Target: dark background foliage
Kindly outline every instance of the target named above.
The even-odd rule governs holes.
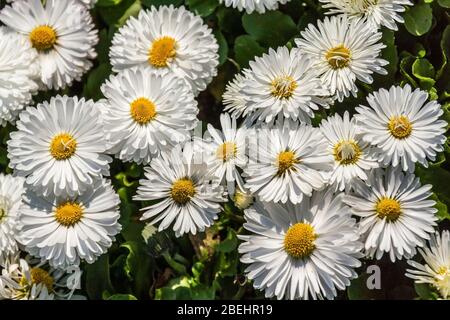
[[[111,180],[121,199],[121,222],[123,230],[110,250],[92,265],[84,264],[83,285],[82,293],[93,299],[258,299],[265,297],[263,293],[255,291],[243,275],[244,266],[240,263],[237,248],[239,242],[236,235],[244,232],[242,212],[235,207],[231,201],[224,206],[224,210],[216,224],[205,233],[175,238],[172,232],[156,232],[155,228],[139,221],[141,204],[131,201],[143,172],[142,166],[115,160],[111,168]],[[220,46],[220,64],[217,76],[204,92],[198,96],[200,112],[199,117],[204,123],[211,123],[216,126],[223,107],[221,99],[227,83],[256,56],[260,56],[269,49],[285,45],[292,48],[294,39],[308,24],[324,17],[324,12],[317,0],[292,0],[275,11],[264,14],[245,14],[219,4],[217,0],[99,0],[91,11],[99,31],[100,41],[97,48],[98,56],[93,67],[80,82],[76,83],[70,88],[57,92],[51,91],[39,93],[35,98],[36,103],[46,100],[56,94],[76,95],[96,100],[103,98],[99,87],[111,73],[108,53],[112,37],[130,16],[136,15],[142,9],[162,5],[184,6],[202,17],[213,30]],[[343,113],[347,109],[351,114],[358,104],[364,104],[366,94],[383,87],[387,88],[394,84],[408,84],[427,91],[432,99],[437,99],[443,106],[445,120],[450,123],[450,0],[415,0],[415,6],[408,8],[404,14],[405,24],[400,26],[397,32],[383,29],[383,41],[387,46],[382,53],[383,57],[390,62],[387,76],[376,76],[373,85],[358,84],[360,89],[358,97],[349,99],[317,114],[314,120],[316,126],[322,118],[335,112]],[[366,261],[358,271],[359,279],[354,280],[347,291],[340,293],[338,299],[390,299],[435,298],[436,294],[425,285],[415,286],[412,281],[403,276],[407,264],[403,261],[393,264],[387,258],[380,261]],[[418,167],[416,171],[423,183],[433,183],[434,198],[437,202],[440,229],[449,228],[450,184],[450,166],[445,157],[450,157],[450,149],[447,143],[445,150],[427,169]],[[12,125],[0,129],[0,171],[9,173],[6,145],[10,132],[16,130]],[[366,267],[375,264],[381,268],[381,290],[368,290],[366,286]],[[1,0],[0,9],[6,4]]]

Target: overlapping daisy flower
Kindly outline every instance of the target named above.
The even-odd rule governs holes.
[[[182,7],[159,5],[144,10],[137,1],[118,24],[108,23],[109,34],[102,28],[108,9],[96,15],[95,0],[9,0],[0,12],[0,131],[7,144],[0,146],[0,167],[7,171],[0,174],[0,299],[26,300],[85,299],[79,293],[83,268],[108,253],[114,256],[141,224],[145,231],[132,235],[134,243],[150,230],[184,245],[202,243],[191,263],[200,256],[205,267],[219,247],[204,248],[233,228],[241,242],[235,255],[245,267],[246,281],[270,299],[334,299],[358,277],[358,268],[373,258],[391,264],[403,259],[411,266],[404,274],[418,284],[428,284],[437,298],[450,299],[450,233],[438,223],[444,209],[428,180],[420,182],[421,171],[438,163],[447,147],[445,110],[446,94],[434,95],[412,87],[404,81],[380,89],[378,78],[372,90],[375,75],[387,75],[383,36],[386,29],[397,30],[406,7],[414,4],[409,0],[319,0],[329,15],[290,36],[288,43],[240,62],[243,54],[233,33],[219,30],[232,13],[257,17],[269,10],[290,9],[289,0],[219,0],[213,9],[222,5],[245,13],[222,7],[215,20]],[[72,96],[79,88],[75,85],[95,63],[96,69],[88,76],[80,97]],[[97,25],[111,46],[98,45]],[[245,37],[259,37],[244,23]],[[127,260],[122,254],[112,266]],[[234,49],[227,46],[230,39],[236,40]],[[361,104],[355,108],[350,95]],[[211,123],[200,123],[206,117]]]
[[[194,143],[188,143],[182,148],[178,145],[170,152],[162,152],[160,156],[152,161],[149,167],[145,168],[145,179],[141,180],[134,200],[143,201],[156,201],[158,202],[142,209],[143,213],[141,220],[150,220],[151,225],[159,223],[158,230],[163,230],[172,227],[177,237],[187,233],[195,234],[212,225],[222,210],[221,203],[226,201],[223,189],[219,184],[216,177],[212,175],[203,156],[195,153]]]
[[[96,57],[95,47],[98,42],[98,36],[91,17],[86,6],[76,0],[47,0],[45,5],[39,0],[22,0],[13,2],[10,6],[6,6],[0,13],[0,20],[7,26],[28,38],[29,42],[36,52],[38,56],[35,63],[39,69],[39,77],[41,85],[48,88],[60,89],[71,85],[74,80],[81,80],[82,75],[90,69],[93,64],[91,60]]]
[[[235,116],[248,116],[250,121],[271,122],[277,115],[308,123],[320,106],[327,108],[330,101],[325,98],[330,94],[314,71],[313,60],[301,55],[298,49],[289,50],[285,47],[281,47],[276,50],[270,49],[268,53],[250,62],[249,69],[243,70],[243,77],[238,76],[235,83],[228,88],[228,92],[224,93],[225,110],[231,112]]]
[[[342,101],[350,95],[356,96],[358,90],[356,80],[369,84],[373,82],[373,73],[384,75],[388,73],[383,67],[389,62],[380,58],[381,49],[386,47],[381,41],[382,33],[372,29],[363,19],[350,19],[345,15],[339,16],[325,17],[324,21],[318,21],[317,26],[310,24],[301,34],[301,38],[296,39],[295,42],[300,50],[301,54],[313,61],[312,68],[316,70],[318,75],[331,95]]]
[[[84,299],[84,297],[74,295],[74,291],[80,288],[80,279],[82,272],[78,267],[74,266],[63,269],[56,269],[51,267],[44,263],[31,259],[28,261],[24,259],[19,259],[17,256],[7,261],[0,275],[0,300],[6,299],[11,300],[53,300]]]
[[[31,103],[33,94],[38,90],[38,85],[36,81],[38,74],[38,69],[36,65],[37,55],[25,37],[9,30],[4,27],[0,27],[0,126],[5,126],[7,122],[14,123],[19,113],[23,108]]]
[[[175,74],[187,81],[195,95],[204,90],[217,73],[218,59],[218,44],[210,29],[199,16],[195,15],[183,7],[176,8],[172,6],[153,7],[149,10],[142,10],[137,18],[131,17],[123,27],[118,30],[113,39],[110,54],[111,63],[114,71],[118,71],[137,66],[154,70],[161,73],[170,72]]]
[[[26,178],[26,185],[45,196],[58,195],[73,195],[80,194],[90,189],[95,182],[101,180],[103,175],[109,175],[109,167],[110,157],[105,154],[107,146],[101,113],[98,106],[91,100],[79,99],[77,97],[57,96],[35,107],[30,107],[21,113],[17,125],[17,131],[11,133],[11,138],[8,142],[8,156],[10,160],[9,166],[15,170],[16,174]]]
[[[340,14],[346,14],[349,18],[354,19],[364,18],[364,19],[374,30],[379,29],[382,25],[392,30],[398,30],[397,23],[403,23],[404,20],[400,14],[405,11],[405,6],[410,6],[414,4],[409,0],[318,0],[324,4],[323,7],[331,9],[326,13],[333,14],[335,13]]]
[[[358,231],[355,219],[351,217],[350,208],[343,203],[344,194],[333,194],[332,190],[315,192],[311,198],[306,198],[300,203],[296,205],[289,202],[285,204],[266,203],[258,202],[244,212],[246,221],[243,227],[252,234],[238,236],[243,242],[238,249],[242,256],[241,261],[245,264],[249,264],[245,271],[249,279],[253,280],[255,288],[265,290],[265,297],[272,297],[292,299],[333,299],[337,294],[338,290],[343,290],[350,285],[350,280],[358,277],[355,269],[361,265],[359,259],[362,245],[358,240]]]
[[[14,177],[0,173],[0,266],[9,258],[16,255],[18,251],[17,237],[18,217],[22,204],[22,194],[24,193],[23,178],[18,177]]]
[[[291,0],[218,0],[226,6],[235,8],[241,11],[245,10],[249,14],[255,11],[259,13],[265,13],[266,11],[278,9],[279,4],[285,4]]]

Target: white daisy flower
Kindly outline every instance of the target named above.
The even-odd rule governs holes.
[[[105,135],[98,107],[92,100],[85,101],[83,97],[80,101],[77,97],[57,96],[51,98],[50,102],[39,104],[36,108],[30,107],[21,113],[17,122],[18,131],[10,133],[11,139],[7,142],[8,148],[9,165],[17,175],[26,177],[26,183],[37,192],[46,196],[52,193],[58,195],[67,194],[72,195],[79,194],[90,188],[95,181],[101,180],[101,175],[109,175],[109,167],[110,157],[103,154],[106,150],[106,144]]]
[[[196,117],[198,111],[197,104],[189,86],[181,79],[170,73],[163,75],[157,73],[150,69],[134,68],[125,70],[116,76],[112,76],[101,88],[103,93],[108,100],[104,115],[105,129],[107,133],[110,146],[110,152],[116,154],[118,158],[124,161],[130,161],[147,164],[162,151],[167,150],[177,144],[183,143],[190,138],[190,130],[194,128],[198,121]]]
[[[355,116],[358,122],[362,123],[361,130],[365,141],[379,148],[378,156],[383,165],[401,166],[403,170],[413,172],[417,162],[428,168],[427,158],[434,161],[438,152],[442,152],[446,138],[444,134],[446,130],[447,122],[438,119],[444,114],[438,101],[431,101],[425,104],[429,94],[424,91],[417,89],[413,93],[409,84],[403,87],[393,86],[388,90],[382,89],[366,97],[370,107],[362,106],[356,108],[357,113]]]
[[[345,14],[351,18],[363,18],[373,29],[378,30],[382,25],[392,30],[399,30],[395,22],[404,23],[404,19],[398,14],[405,11],[405,6],[411,6],[414,4],[409,0],[318,0],[323,3],[322,8],[331,8],[326,14]]]
[[[279,121],[274,128],[264,127],[256,132],[257,140],[257,150],[250,150],[250,155],[254,154],[244,171],[247,178],[245,187],[258,196],[261,201],[269,201],[286,203],[288,200],[295,204],[301,202],[305,196],[310,197],[313,190],[321,189],[325,185],[327,173],[333,168],[334,162],[332,155],[327,151],[327,143],[319,130],[308,125],[290,121]]]
[[[89,7],[87,8],[93,8],[97,2],[97,0],[78,0],[80,1],[87,6]]]
[[[243,91],[244,84],[249,80],[241,73],[238,73],[233,80],[229,82],[226,86],[226,90],[223,94],[222,98],[224,106],[224,111],[231,113],[232,117],[237,118],[248,114],[247,105],[247,98]]]
[[[352,94],[356,97],[358,90],[356,84],[356,80],[369,84],[373,82],[372,73],[387,74],[387,71],[382,67],[388,64],[388,62],[379,58],[381,51],[386,46],[380,41],[382,37],[382,33],[372,29],[369,24],[361,19],[353,19],[349,21],[348,16],[343,15],[339,16],[326,17],[323,21],[318,21],[316,26],[309,24],[305,31],[300,32],[302,37],[294,41],[300,49],[301,53],[314,61],[312,68],[316,70],[328,90],[340,101]]]
[[[18,251],[18,246],[16,241],[17,229],[17,217],[22,204],[22,194],[24,193],[23,178],[6,175],[0,172],[0,265],[9,257]]]
[[[281,4],[285,4],[291,0],[218,0],[222,4],[223,2],[226,7],[232,7],[237,9],[241,11],[245,10],[248,15],[255,11],[259,13],[264,13],[271,10],[277,10],[280,3]]]
[[[5,7],[0,13],[0,20],[10,28],[26,36],[38,55],[37,63],[40,70],[40,80],[43,85],[51,89],[60,89],[71,85],[74,80],[81,80],[82,75],[92,67],[92,61],[96,56],[95,47],[98,41],[98,36],[91,17],[86,6],[75,0],[47,0],[44,6],[40,0],[22,0]]]
[[[0,27],[0,126],[5,126],[7,122],[13,123],[21,110],[32,101],[32,95],[38,91],[38,85],[34,80],[37,78],[38,70],[35,63],[37,55],[25,37],[9,30],[5,27]]]
[[[74,298],[73,294],[76,289],[80,289],[80,280],[82,272],[77,266],[73,266],[63,269],[55,269],[44,263],[39,263],[32,266],[30,263],[23,259],[17,259],[17,262],[11,259],[4,267],[0,275],[0,300],[4,299],[13,300],[66,300]]]
[[[232,92],[226,94],[225,105],[227,110],[238,113],[243,109],[243,116],[251,115],[253,120],[270,122],[278,115],[308,123],[320,106],[328,107],[328,100],[321,98],[330,94],[322,85],[321,81],[311,69],[312,61],[299,55],[298,49],[290,50],[286,47],[279,47],[276,51],[269,48],[269,53],[257,58],[249,63],[249,69],[244,70],[245,80],[240,84],[234,83],[229,87]],[[237,87],[241,87],[237,99],[230,98]],[[240,101],[242,96],[245,100],[243,107]],[[234,100],[238,100],[235,106]]]
[[[239,248],[242,263],[249,264],[245,271],[248,278],[252,280],[255,288],[266,291],[264,296],[291,299],[333,299],[337,294],[337,290],[343,290],[350,285],[350,281],[358,276],[354,269],[361,265],[359,259],[362,245],[359,241],[355,219],[351,218],[351,211],[342,201],[343,194],[334,194],[329,188],[328,191],[314,192],[312,198],[305,198],[299,205],[294,205],[289,202],[285,204],[266,203],[258,202],[250,209],[245,210],[245,221],[244,228],[253,234],[238,236],[245,241]]]
[[[137,18],[133,17],[129,18],[126,24],[115,34],[110,51],[111,63],[114,71],[118,72],[131,67],[138,66],[152,69],[162,73],[169,71],[186,80],[192,88],[195,95],[204,90],[217,73],[218,59],[218,44],[210,29],[199,16],[194,15],[183,7],[175,8],[171,6],[152,7],[151,10],[142,10]]]
[[[427,247],[418,250],[424,260],[424,264],[419,263],[411,260],[407,263],[415,269],[407,269],[405,275],[410,278],[414,279],[416,283],[425,283],[430,285],[438,290],[442,298],[446,299],[450,299],[450,233],[448,230],[444,230],[441,236],[437,231],[431,238]]]
[[[376,169],[372,171],[366,183],[359,181],[354,182],[354,193],[346,197],[344,201],[352,207],[353,214],[362,218],[359,223],[361,236],[365,242],[366,255],[371,258],[381,259],[384,253],[388,253],[392,262],[404,258],[410,258],[415,255],[417,246],[423,246],[424,242],[430,238],[430,233],[434,233],[434,227],[438,218],[435,214],[437,210],[433,207],[436,202],[428,199],[431,195],[431,185],[421,186],[419,179],[412,174],[403,173],[397,168],[390,168],[385,171],[381,169]]]
[[[160,222],[157,230],[161,231],[168,228],[173,224],[173,229],[177,238],[186,233],[194,234],[204,231],[206,227],[211,226],[218,217],[218,213],[222,211],[220,203],[226,201],[223,190],[210,174],[204,159],[199,159],[194,155],[193,143],[187,143],[182,150],[180,144],[170,152],[162,152],[160,157],[153,159],[149,167],[145,168],[145,179],[141,180],[134,200],[143,201],[158,201],[158,202],[142,209],[143,213],[141,220],[151,219],[150,223],[153,225]]]
[[[352,181],[355,179],[367,180],[367,174],[371,169],[379,167],[377,159],[372,156],[368,144],[362,141],[361,137],[357,134],[358,130],[355,117],[350,119],[349,113],[345,111],[343,119],[338,113],[322,121],[320,125],[320,129],[328,143],[328,151],[334,156],[334,168],[329,177],[329,184],[334,186],[341,191],[345,189],[349,190],[352,186]]]
[[[212,175],[215,175],[220,183],[226,181],[227,189],[229,194],[233,195],[235,190],[235,182],[241,190],[245,187],[238,168],[243,169],[247,163],[247,141],[249,132],[246,126],[237,127],[236,118],[231,118],[228,112],[220,115],[220,120],[222,131],[216,129],[209,123],[207,127],[210,138],[203,141],[202,146],[207,157],[206,160]]]
[[[115,236],[121,231],[121,225],[117,222],[120,217],[119,208],[120,201],[119,197],[114,191],[111,185],[106,179],[94,185],[93,190],[83,194],[71,197],[67,196],[52,196],[42,197],[29,190],[23,196],[24,205],[19,216],[19,220],[21,231],[19,240],[30,254],[43,260],[48,260],[51,266],[60,268],[79,264],[81,259],[91,264],[101,255],[105,253],[115,240]]]

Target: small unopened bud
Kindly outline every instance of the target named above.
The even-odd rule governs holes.
[[[236,207],[242,210],[246,209],[253,204],[254,199],[252,194],[250,192],[246,191],[237,190],[234,196],[233,200],[235,204]]]

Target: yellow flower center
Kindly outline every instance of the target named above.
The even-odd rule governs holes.
[[[0,223],[2,220],[6,215],[6,210],[2,208],[0,208]]]
[[[290,227],[286,233],[284,241],[284,248],[287,253],[292,257],[296,259],[301,259],[307,257],[312,253],[315,248],[314,242],[317,237],[312,226],[306,223],[296,223]]]
[[[361,150],[357,144],[353,141],[341,141],[334,146],[333,151],[335,159],[338,162],[342,165],[348,165],[357,163],[361,155]]]
[[[279,77],[272,81],[271,86],[272,87],[271,92],[272,96],[276,97],[280,99],[289,99],[293,94],[298,85],[297,83],[292,77],[288,76],[282,76],[284,77]]]
[[[81,205],[78,204],[73,202],[67,202],[60,205],[56,208],[55,217],[56,221],[60,224],[67,227],[70,227],[74,225],[80,221],[82,217],[83,213],[83,209],[82,209]]]
[[[48,272],[38,267],[30,269],[31,281],[32,283],[38,285],[38,284],[42,284],[47,288],[48,292],[52,292],[53,290],[54,279],[53,278]]]
[[[338,69],[343,68],[348,66],[351,58],[351,54],[349,49],[345,47],[342,44],[338,46],[330,49],[326,52],[326,53],[325,57],[329,64],[333,69]]]
[[[434,279],[434,284],[433,282],[434,287],[438,289],[444,299],[448,299],[450,292],[450,266],[443,266],[441,267],[440,267]]]
[[[148,60],[151,65],[158,68],[167,67],[168,63],[176,56],[176,50],[177,44],[174,38],[168,36],[164,36],[154,41],[152,44],[148,54]]]
[[[75,154],[77,147],[77,143],[75,139],[69,134],[65,133],[62,133],[55,136],[52,140],[50,144],[50,152],[54,159],[59,160],[65,160],[71,157]]]
[[[375,210],[377,214],[380,219],[384,219],[385,217],[388,222],[393,222],[397,220],[401,214],[401,208],[400,204],[397,200],[389,198],[382,198],[377,202]]]
[[[33,47],[39,51],[43,51],[48,50],[53,48],[57,40],[57,35],[55,31],[52,27],[46,25],[42,25],[33,29],[30,34],[29,37]]]
[[[226,142],[221,145],[217,148],[216,154],[217,158],[223,160],[224,162],[234,158],[236,156],[237,152],[237,147],[235,143],[233,142]]]
[[[178,180],[173,183],[171,190],[171,196],[176,203],[181,204],[186,204],[189,200],[190,202],[190,198],[194,196],[196,192],[195,187],[193,181],[187,178],[183,178]]]
[[[395,116],[390,119],[390,120],[388,124],[388,129],[392,135],[393,136],[398,139],[403,139],[409,137],[412,131],[412,126],[408,118],[404,116]]]
[[[284,151],[279,153],[277,160],[278,171],[277,175],[282,175],[287,171],[291,169],[294,165],[295,164],[299,162],[299,160],[295,158],[295,154],[291,151]]]
[[[131,116],[134,120],[136,122],[141,125],[145,125],[146,124],[155,118],[156,114],[156,108],[153,102],[146,98],[142,97],[135,100],[131,103],[130,108],[130,112]]]
[[[253,195],[248,193],[243,192],[239,190],[238,189],[235,193],[234,198],[235,199],[233,199],[236,206],[237,207],[242,210],[245,209],[247,209],[253,203],[254,199]]]

